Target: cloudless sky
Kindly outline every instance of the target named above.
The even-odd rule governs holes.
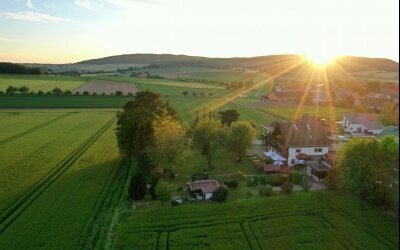
[[[215,57],[242,57],[292,53],[331,56],[348,55],[389,58],[399,62],[399,0],[394,0],[0,0],[0,61],[54,63],[67,63],[113,55],[135,53],[161,53],[182,54]]]

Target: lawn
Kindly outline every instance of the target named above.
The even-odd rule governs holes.
[[[0,75],[0,91],[5,92],[8,86],[12,86],[17,87],[26,86],[30,89],[28,90],[36,92],[39,91],[47,92],[52,90],[57,87],[63,90],[72,90],[80,86],[87,81],[86,79],[81,77],[59,76],[45,76],[23,75]]]
[[[140,208],[136,210],[127,210],[120,216],[119,225],[115,230],[111,248],[122,249],[257,249],[345,249],[349,248],[370,249],[396,249],[397,226],[398,222],[392,218],[369,206],[354,196],[342,193],[326,192],[299,192],[289,195],[275,195],[264,198],[254,198],[230,201],[222,204],[214,203],[187,204],[176,207],[167,207],[155,209]],[[382,226],[386,227],[385,231],[380,230]],[[340,200],[335,201],[338,196]]]

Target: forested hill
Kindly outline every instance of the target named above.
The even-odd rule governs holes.
[[[214,58],[181,55],[163,54],[127,54],[125,55],[119,55],[96,59],[79,62],[78,64],[92,65],[111,64],[145,64],[153,66],[197,66],[217,68],[251,68],[272,73],[286,69],[290,69],[294,71],[308,69],[311,66],[305,61],[303,57],[298,55],[275,55],[254,57]],[[399,64],[389,59],[379,58],[353,57],[347,56],[338,58],[335,65],[330,66],[330,71],[344,70],[350,73],[365,71],[374,71],[399,72]]]

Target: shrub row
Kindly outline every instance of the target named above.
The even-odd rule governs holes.
[[[287,175],[275,174],[271,174],[269,175],[261,175],[257,176],[249,177],[247,181],[247,185],[250,187],[253,187],[259,185],[264,185],[268,184],[274,186],[279,186],[283,184],[284,182],[289,180],[288,176]]]

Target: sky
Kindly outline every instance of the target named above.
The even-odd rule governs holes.
[[[73,63],[83,60],[121,54],[142,53],[158,53],[181,54],[212,57],[245,57],[278,54],[301,54],[328,57],[347,55],[386,58],[399,62],[399,0],[199,0],[0,0],[0,61],[6,61],[24,63]]]

